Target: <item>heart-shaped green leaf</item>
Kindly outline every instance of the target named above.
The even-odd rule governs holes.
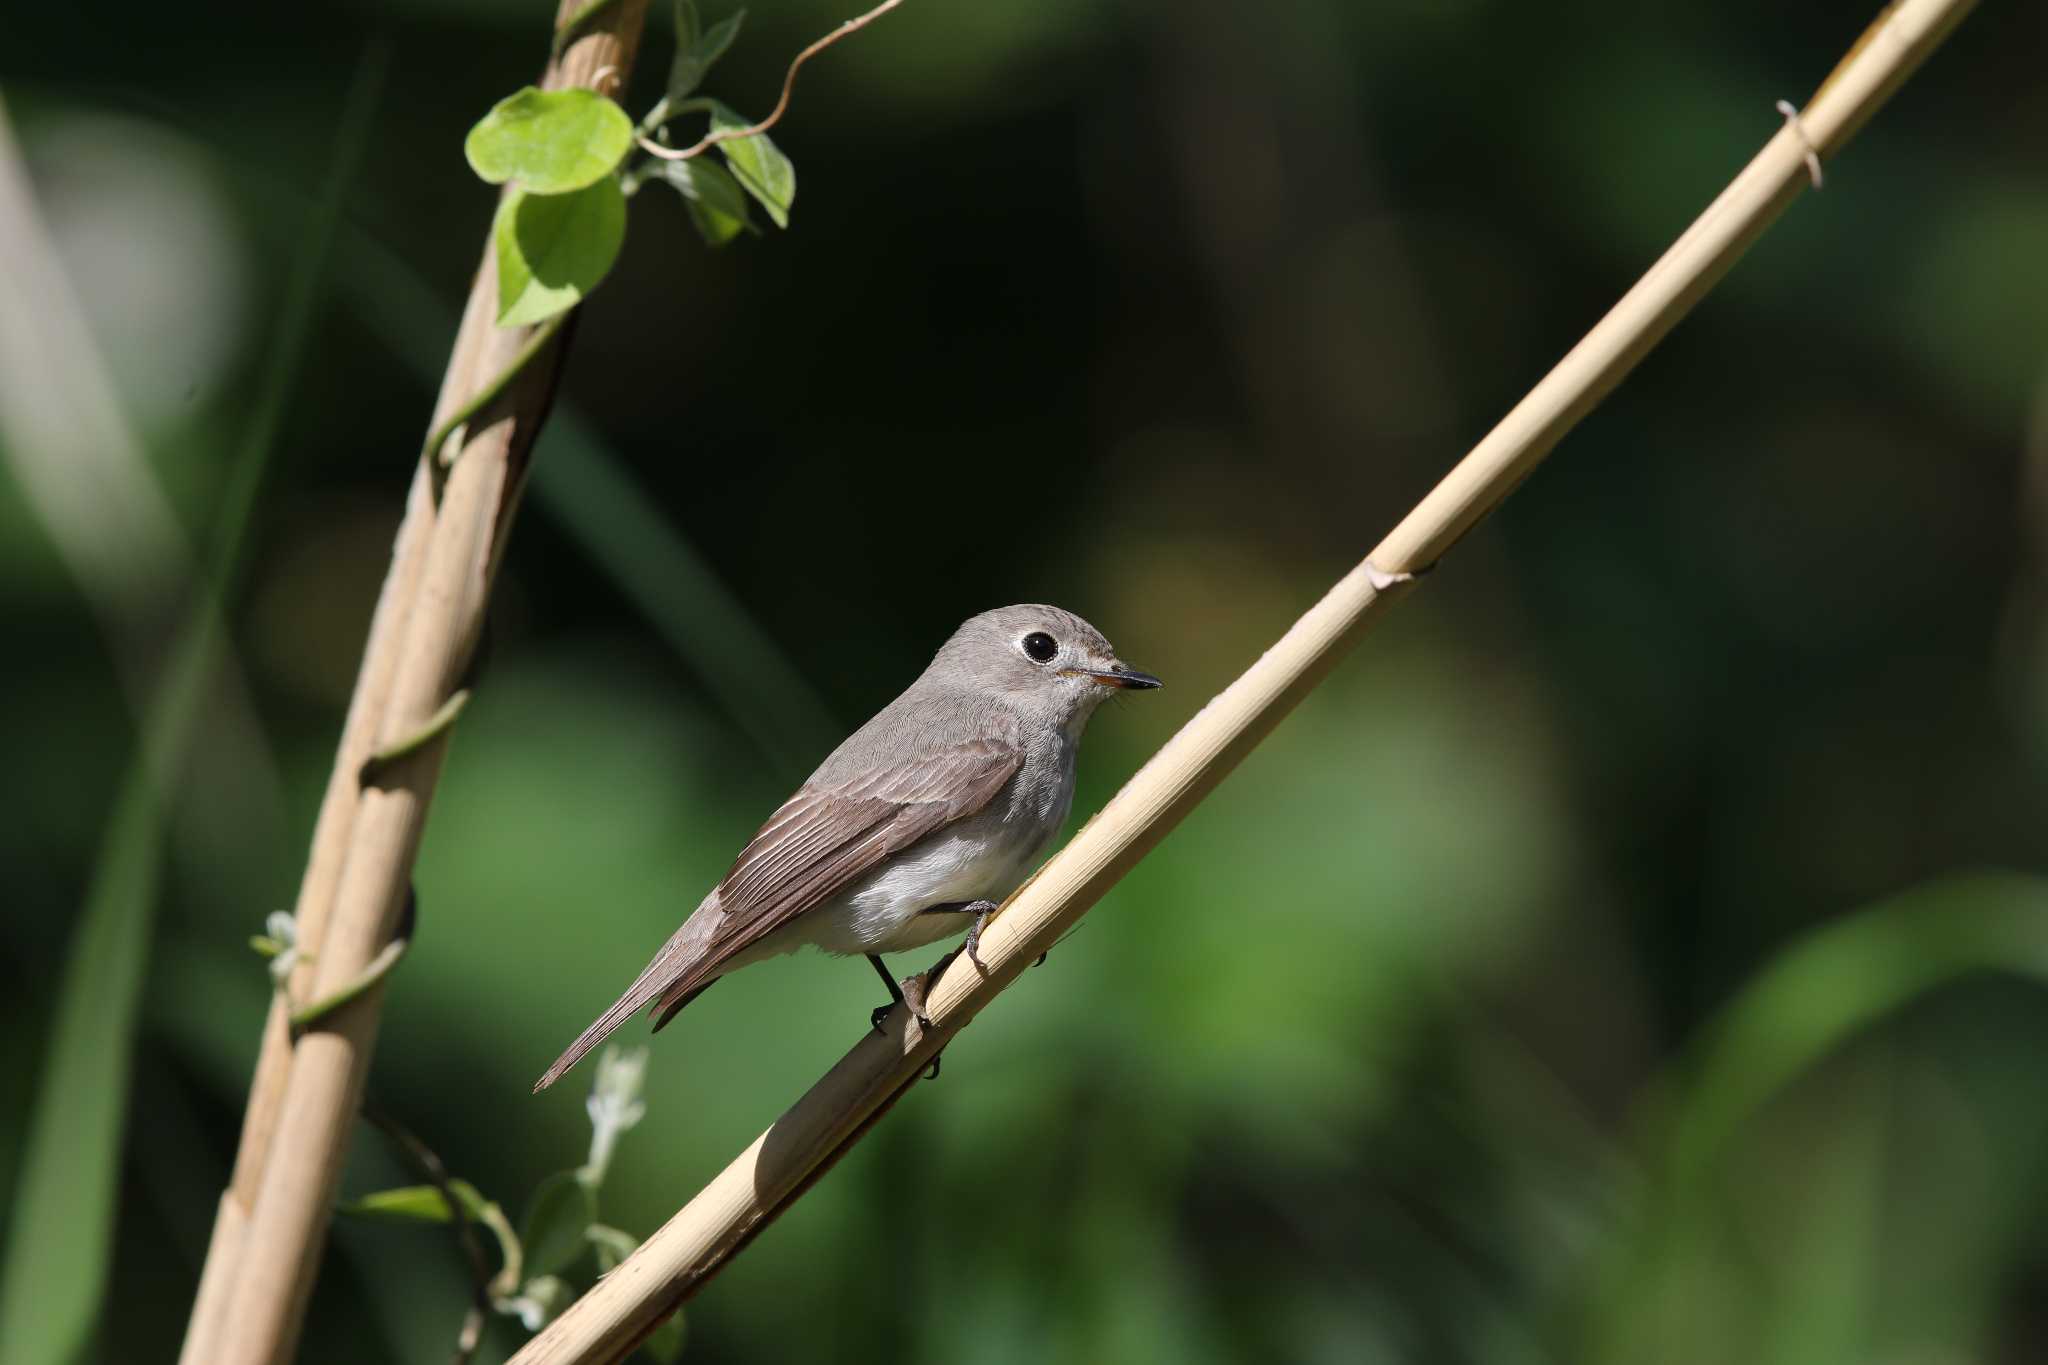
[[[513,181],[534,194],[551,195],[584,189],[609,176],[631,148],[634,134],[631,121],[615,102],[584,88],[546,91],[528,87],[499,102],[468,134],[464,152],[475,173],[491,184]]]
[[[625,230],[625,202],[617,179],[608,177],[582,190],[562,195],[538,195],[515,189],[506,195],[492,230],[499,277],[499,325],[508,327],[534,324],[575,305],[604,277],[619,254]]]
[[[660,166],[661,177],[682,195],[694,224],[710,246],[722,246],[744,230],[754,230],[746,193],[728,171],[700,156],[686,161],[663,161]]]
[[[764,133],[717,143],[739,184],[759,203],[778,227],[786,227],[790,208],[796,192],[796,178],[792,163]],[[721,103],[712,100],[711,127],[715,133],[749,127],[751,122]]]

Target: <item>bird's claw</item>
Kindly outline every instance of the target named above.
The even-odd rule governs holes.
[[[978,954],[978,944],[983,928],[999,907],[995,902],[981,900],[964,908],[975,916],[967,933],[964,945],[965,954],[978,971],[986,976],[988,969]]]
[[[929,982],[927,974],[919,974],[905,979],[901,984],[903,995],[902,1003],[921,1028],[929,1030],[934,1024],[924,1007]]]

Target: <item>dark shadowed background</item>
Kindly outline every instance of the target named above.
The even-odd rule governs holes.
[[[2017,3],[1978,12],[1662,349],[1204,806],[948,1053],[947,1064],[690,1308],[687,1360],[2021,1362],[2048,1344],[2048,82],[2048,11]],[[585,1149],[582,1076],[537,1099],[530,1080],[641,965],[795,779],[914,675],[963,616],[1006,601],[1057,601],[1169,684],[1094,721],[1076,811],[1085,815],[1357,558],[1630,284],[1849,47],[1871,4],[912,3],[809,66],[778,138],[800,175],[791,228],[710,253],[662,186],[637,197],[621,265],[585,310],[494,607],[490,654],[427,830],[418,943],[393,982],[370,1092],[508,1208]],[[465,129],[543,63],[551,6],[468,1],[182,6],[12,5],[0,23],[0,92],[139,458],[113,483],[77,475],[67,516],[107,550],[95,574],[69,557],[45,495],[67,468],[9,426],[0,489],[8,782],[0,792],[0,1198],[18,1197],[28,1113],[66,1088],[47,1066],[58,981],[139,730],[153,652],[107,595],[176,593],[219,526],[232,454],[283,403],[229,616],[233,681],[175,789],[143,980],[102,1359],[172,1356],[230,1158],[269,982],[245,940],[291,898],[406,483],[494,198],[462,162]],[[606,1221],[650,1232],[855,1039],[879,993],[865,965],[805,956],[738,975],[656,1040],[646,1104],[603,1191]],[[445,1360],[467,1289],[444,1233],[343,1221],[318,1288],[304,1360]],[[390,58],[290,390],[272,367],[349,98],[383,51]],[[804,0],[756,8],[710,90],[758,115],[792,53],[851,11]],[[348,1194],[405,1178],[374,1132],[359,1130]],[[650,103],[671,47],[659,4],[629,107]],[[155,515],[162,547],[118,533]],[[486,1360],[522,1339],[499,1319]]]

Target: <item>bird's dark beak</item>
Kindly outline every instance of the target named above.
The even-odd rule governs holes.
[[[1163,685],[1160,679],[1152,675],[1120,666],[1106,671],[1087,671],[1085,675],[1100,683],[1122,689],[1138,690],[1155,689]]]

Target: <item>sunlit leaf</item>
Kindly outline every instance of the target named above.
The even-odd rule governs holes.
[[[499,274],[499,325],[505,326],[531,325],[576,305],[604,276],[618,256],[625,230],[625,204],[618,180],[608,177],[583,190],[563,195],[533,195],[516,189],[505,196],[492,231]]]
[[[384,1190],[341,1204],[336,1211],[346,1215],[385,1221],[445,1223],[451,1221],[451,1215],[441,1191],[433,1185],[415,1185]],[[483,1221],[489,1204],[469,1181],[451,1180],[449,1188],[462,1204],[466,1217],[473,1221]]]
[[[778,227],[787,227],[789,213],[796,191],[796,179],[793,165],[765,133],[721,142],[718,146],[733,173],[747,193],[757,200]],[[711,128],[715,131],[729,131],[751,126],[751,122],[724,104],[712,101]]]
[[[596,185],[617,167],[633,144],[633,124],[615,102],[581,87],[550,92],[528,87],[499,102],[466,136],[464,152],[476,175],[493,184],[514,181],[536,195],[557,195]]]

